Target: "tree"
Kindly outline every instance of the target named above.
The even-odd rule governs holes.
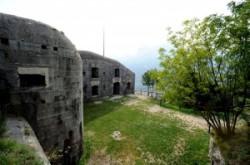
[[[184,27],[182,31],[174,32],[169,29],[169,40],[172,44],[174,48],[168,52],[163,49],[159,49],[161,65],[163,69],[159,75],[161,76],[158,88],[165,91],[164,97],[171,102],[180,106],[187,106],[192,107],[200,111],[203,117],[221,138],[230,138],[234,133],[237,120],[244,109],[249,109],[249,105],[250,67],[250,15],[250,0],[237,4],[233,2],[228,4],[232,14],[228,16],[218,15],[212,15],[206,18],[202,21],[196,19],[185,21],[183,25]]]
[[[153,78],[152,73],[156,70],[150,69],[152,70],[149,70],[142,75],[142,83],[145,87],[146,85],[148,89],[148,97],[149,95],[149,91],[151,86],[152,88],[155,84],[156,80]]]

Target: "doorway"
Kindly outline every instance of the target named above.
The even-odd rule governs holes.
[[[121,83],[118,82],[114,83],[113,90],[113,94],[116,95],[120,94],[120,84]]]

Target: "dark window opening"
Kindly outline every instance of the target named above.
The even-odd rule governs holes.
[[[92,78],[98,78],[98,68],[92,68]]]
[[[129,91],[130,87],[130,82],[128,82],[127,84],[127,88]]]
[[[103,72],[104,77],[105,76],[105,72]]]
[[[7,45],[9,45],[9,40],[6,38],[0,38],[2,44]]]
[[[106,85],[103,85],[103,89],[104,91],[106,87],[104,86]]]
[[[83,76],[87,75],[86,74],[86,72],[83,72]]]
[[[6,51],[4,54],[6,60],[9,56],[9,55]]]
[[[44,104],[45,104],[45,100],[41,100],[41,103]]]
[[[83,92],[86,93],[87,91],[87,85],[84,85]]]
[[[60,126],[63,122],[60,114],[57,118],[58,121],[57,122]]]
[[[92,96],[94,96],[98,95],[98,86],[93,86],[92,89]]]
[[[46,86],[45,80],[45,76],[36,74],[22,74],[24,75],[19,75],[20,81],[20,87],[42,87]]]
[[[119,69],[117,69],[119,68],[115,69],[115,77],[119,77],[120,76],[119,73]]]
[[[54,52],[55,51],[58,51],[58,47],[53,47]]]
[[[42,50],[43,49],[47,49],[47,46],[45,45],[41,45]]]
[[[0,77],[0,91],[6,88],[5,85],[5,80],[2,80]],[[1,100],[1,99],[0,98],[0,100]]]
[[[113,88],[113,94],[116,95],[120,94],[120,84],[121,83],[118,82],[114,83]]]

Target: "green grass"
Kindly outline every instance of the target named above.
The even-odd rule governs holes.
[[[4,120],[4,118],[1,112],[0,113],[0,165],[42,165],[42,162],[37,159],[39,158],[36,157],[33,149],[25,145],[17,143],[17,142],[11,139],[5,138],[3,138],[3,135],[5,131]]]
[[[187,108],[182,108],[184,107],[181,108],[177,106],[169,104],[170,103],[161,103],[161,106],[172,110],[177,111],[190,115],[197,116],[201,116],[199,112],[193,109]]]
[[[184,129],[185,127],[179,119],[158,115],[153,115],[142,110],[142,109],[155,103],[145,100],[143,104],[130,106],[126,106],[123,102],[127,101],[132,98],[126,97],[125,98],[113,101],[105,101],[101,104],[95,104],[91,103],[85,104],[84,113],[84,118],[85,122],[84,129],[85,134],[83,139],[88,141],[89,151],[84,151],[92,154],[96,151],[106,149],[105,154],[110,155],[111,158],[120,160],[123,164],[127,164],[134,162],[137,164],[163,164],[164,162],[168,164],[209,164],[208,155],[209,136],[204,130],[196,129],[191,132]],[[110,135],[115,131],[120,131],[124,139],[120,141],[114,140]]]
[[[79,163],[80,164],[86,164],[90,157],[90,155],[92,151],[92,146],[91,142],[87,139],[85,139],[84,142],[84,150],[83,155],[82,155],[80,160]]]
[[[0,138],[0,164],[3,165],[21,165],[19,164],[28,165],[38,165],[42,164],[37,158],[34,153],[34,149],[33,151],[30,147],[18,143],[13,140],[5,138]]]

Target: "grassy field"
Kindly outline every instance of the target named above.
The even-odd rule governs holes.
[[[209,164],[208,155],[209,136],[205,130],[193,128],[192,130],[186,129],[186,124],[181,120],[170,115],[164,115],[161,113],[151,113],[144,110],[150,107],[155,106],[153,101],[147,100],[140,100],[137,98],[125,97],[120,100],[106,101],[98,104],[92,103],[85,104],[84,115],[85,124],[84,126],[85,156],[82,160],[82,164],[88,160],[90,164],[96,163],[97,164],[106,162],[110,164],[162,164]],[[120,131],[121,135],[120,139],[116,140],[111,136],[114,131]],[[132,101],[134,104],[126,104]]]

